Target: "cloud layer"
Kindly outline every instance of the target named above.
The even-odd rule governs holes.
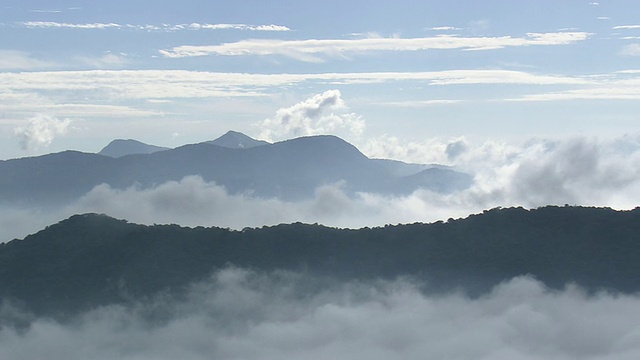
[[[442,35],[433,37],[417,38],[384,38],[378,37],[359,39],[285,40],[244,40],[232,43],[225,43],[220,45],[202,46],[187,45],[175,47],[169,50],[160,50],[161,54],[166,57],[175,58],[214,55],[232,56],[247,55],[280,55],[307,62],[321,62],[323,57],[342,57],[352,53],[375,51],[413,51],[458,49],[471,50],[483,50],[498,49],[506,47],[541,45],[565,45],[585,40],[589,37],[590,33],[580,32],[559,32],[557,33],[528,33],[526,37],[521,38],[508,36],[498,37],[460,37],[452,35]]]
[[[14,360],[39,358],[72,360],[77,359],[233,359],[390,359],[442,358],[469,359],[636,359],[640,354],[638,327],[640,320],[640,299],[636,296],[600,294],[588,296],[578,288],[570,287],[562,291],[550,291],[531,278],[516,278],[495,288],[492,293],[474,300],[460,294],[430,296],[418,290],[421,285],[404,279],[392,282],[352,283],[314,286],[314,280],[299,274],[283,273],[261,274],[239,269],[228,269],[217,273],[208,281],[195,286],[184,301],[160,298],[130,308],[112,307],[97,309],[70,324],[65,325],[44,319],[35,319],[29,328],[19,332],[7,326],[0,327],[0,357]],[[17,317],[16,311],[5,306],[2,315]]]

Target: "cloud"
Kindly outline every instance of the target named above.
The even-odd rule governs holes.
[[[428,222],[463,217],[494,207],[522,206],[532,208],[547,205],[562,205],[607,206],[619,209],[632,209],[640,203],[640,134],[608,141],[580,138],[561,140],[531,140],[520,146],[488,141],[477,145],[461,137],[443,141],[432,139],[417,143],[386,137],[369,142],[363,149],[370,157],[397,158],[419,163],[449,164],[474,176],[474,183],[468,190],[452,193],[437,193],[422,189],[404,196],[390,196],[372,193],[349,194],[345,189],[345,183],[330,184],[317,188],[314,196],[306,200],[286,201],[276,198],[260,198],[247,194],[231,194],[223,187],[194,175],[145,189],[136,187],[117,189],[104,185],[99,185],[76,201],[60,209],[21,208],[0,205],[0,242],[21,237],[74,214],[92,212],[105,214],[143,224],[174,223],[189,226],[217,226],[238,229],[295,222],[318,223],[330,226],[354,228],[401,223]]]
[[[626,86],[608,79],[635,77],[635,74],[615,74],[604,77],[560,76],[505,70],[459,70],[424,72],[384,72],[350,73],[294,74],[270,74],[222,73],[173,70],[90,70],[88,71],[50,71],[7,73],[0,73],[0,94],[18,94],[29,95],[34,99],[38,97],[46,101],[22,107],[22,111],[34,111],[29,106],[76,103],[79,97],[90,97],[86,100],[100,106],[106,101],[116,102],[111,106],[116,106],[120,100],[129,107],[132,99],[154,100],[221,97],[265,97],[281,89],[313,82],[314,84],[345,85],[396,83],[401,81],[434,86],[473,84],[477,85],[486,84],[565,85],[593,85],[599,82],[622,89]],[[424,106],[453,101],[432,99],[413,103],[401,102],[390,102],[387,106]],[[56,100],[48,99],[39,94],[56,95]],[[97,65],[105,65],[101,59]],[[18,103],[10,106],[15,109]],[[378,102],[374,105],[385,104]]]
[[[77,60],[84,64],[91,66],[93,68],[102,69],[107,68],[121,68],[129,64],[128,60],[125,56],[109,53],[105,54],[105,55],[97,57],[78,57]]]
[[[194,360],[207,358],[281,360],[306,358],[319,359],[415,359],[424,357],[466,359],[634,359],[640,356],[637,329],[640,301],[637,296],[601,293],[590,296],[580,289],[571,286],[561,291],[552,291],[528,276],[515,278],[498,286],[490,293],[478,299],[470,299],[462,294],[428,295],[418,290],[423,285],[410,280],[335,283],[321,286],[308,286],[314,279],[305,275],[279,272],[263,274],[242,269],[230,268],[215,273],[210,280],[195,285],[183,300],[159,298],[129,307],[115,306],[96,309],[85,314],[71,324],[63,324],[45,319],[34,319],[28,328],[19,331],[7,326],[0,327],[0,354],[6,359],[140,359],[175,359]],[[163,321],[153,321],[155,313],[161,313]],[[5,308],[5,312],[19,317],[16,310]]]
[[[323,134],[339,134],[346,131],[348,137],[361,135],[365,127],[365,121],[354,113],[345,113],[346,107],[339,90],[329,90],[323,93],[313,96],[301,102],[289,107],[279,109],[274,117],[265,120],[257,124],[261,131],[259,137],[272,142],[289,138],[296,137]]]
[[[0,50],[0,70],[26,70],[50,68],[54,65],[53,63],[35,58],[29,53],[21,51],[11,50]]]
[[[445,150],[446,155],[449,160],[453,160],[465,152],[469,150],[469,146],[463,137],[455,140],[448,143]]]
[[[13,130],[20,143],[21,148],[24,150],[29,150],[48,146],[58,136],[66,133],[71,122],[70,119],[59,120],[53,116],[41,114],[39,114],[28,120],[29,125],[25,127],[18,127]]]
[[[428,30],[437,31],[443,31],[458,30],[462,30],[462,29],[458,27],[448,26],[437,26],[439,27],[434,27],[428,28]]]
[[[620,26],[615,26],[611,29],[617,30],[624,29],[640,29],[640,25],[622,25]]]
[[[445,105],[456,104],[462,102],[462,100],[442,99],[432,99],[430,100],[413,100],[405,101],[383,102],[379,102],[371,105],[378,106],[406,107],[424,107],[438,105]]]
[[[117,28],[121,28],[124,26],[116,23],[64,23],[45,21],[32,21],[30,22],[24,22],[20,24],[24,26],[30,28],[60,28],[83,29],[102,29]]]
[[[496,37],[461,37],[450,35],[420,38],[382,38],[376,37],[359,39],[293,40],[274,40],[266,39],[244,40],[238,42],[207,46],[198,46],[188,45],[175,47],[169,50],[161,50],[160,52],[164,57],[175,58],[213,55],[226,56],[269,55],[281,55],[301,61],[314,62],[322,62],[324,57],[343,57],[351,53],[358,53],[374,51],[419,51],[441,49],[485,50],[519,46],[565,45],[586,40],[591,34],[583,32],[558,32],[556,33],[528,33],[526,37],[519,38],[510,36]]]
[[[210,24],[206,23],[202,24],[198,23],[182,24],[167,24],[155,25],[147,24],[143,25],[108,23],[66,23],[46,21],[31,21],[19,23],[21,25],[28,28],[44,28],[87,29],[97,29],[101,30],[108,29],[130,29],[146,31],[169,31],[192,30],[233,30],[281,32],[292,30],[287,27],[282,25],[273,25],[275,24],[263,25],[231,24]]]
[[[636,43],[632,44],[629,44],[623,47],[621,51],[620,52],[621,55],[632,56],[640,56],[640,44]]]

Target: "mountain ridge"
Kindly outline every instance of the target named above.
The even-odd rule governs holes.
[[[186,145],[172,149],[144,154],[131,154],[116,158],[95,154],[76,152],[64,152],[28,158],[0,161],[0,203],[64,204],[75,200],[99,184],[106,184],[117,189],[124,189],[135,185],[141,188],[150,188],[169,181],[178,181],[189,175],[201,176],[203,180],[223,186],[232,194],[251,192],[260,197],[277,197],[287,200],[293,200],[313,197],[316,187],[345,182],[345,190],[352,194],[358,192],[371,192],[395,195],[407,194],[421,187],[443,192],[458,191],[471,185],[472,180],[470,175],[448,169],[436,169],[421,178],[399,176],[376,160],[369,159],[354,146],[336,136],[320,135],[299,138],[247,148],[228,148],[206,142]],[[459,181],[441,181],[435,178],[447,179],[455,176]]]
[[[425,224],[419,223],[372,228],[344,229],[297,223],[236,231],[222,228],[184,227],[176,225],[139,225],[97,214],[76,215],[19,240],[0,244],[0,298],[20,303],[36,313],[53,316],[65,316],[94,307],[134,301],[161,293],[180,294],[192,283],[206,279],[211,273],[231,266],[267,272],[292,271],[339,281],[375,279],[391,279],[408,276],[424,282],[428,292],[445,293],[461,290],[473,296],[480,296],[502,282],[517,276],[533,276],[551,289],[560,289],[569,284],[577,284],[591,292],[606,291],[629,293],[640,292],[640,208],[624,211],[601,208],[549,206],[530,210],[520,208],[492,209],[466,218]]]

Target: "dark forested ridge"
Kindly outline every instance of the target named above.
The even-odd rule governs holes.
[[[228,266],[245,267],[260,271],[284,269],[303,272],[324,278],[341,280],[383,278],[389,279],[409,275],[425,281],[427,290],[436,292],[463,289],[473,295],[481,294],[500,282],[519,275],[531,274],[551,288],[559,288],[573,282],[592,290],[603,289],[628,293],[640,290],[640,209],[617,211],[607,208],[545,207],[533,210],[519,208],[495,209],[463,219],[427,224],[414,224],[350,230],[298,223],[238,231],[218,228],[186,228],[175,225],[142,226],[96,214],[77,215],[20,240],[0,245],[0,296],[40,314],[67,314],[101,305],[126,302],[164,292],[180,293],[189,283],[207,278],[213,271]]]

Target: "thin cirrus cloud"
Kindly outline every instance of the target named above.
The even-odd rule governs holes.
[[[589,76],[564,76],[537,74],[528,72],[508,70],[459,70],[424,72],[336,73],[306,74],[254,74],[203,72],[171,70],[90,70],[86,71],[51,71],[0,73],[0,94],[22,100],[1,102],[0,107],[6,111],[18,113],[37,108],[41,111],[67,116],[57,104],[76,104],[77,94],[92,94],[84,108],[73,108],[74,112],[81,115],[78,111],[87,110],[87,116],[113,111],[131,116],[150,116],[151,112],[144,110],[133,110],[128,103],[124,108],[107,108],[103,105],[119,106],[121,101],[138,100],[197,99],[216,97],[261,97],[268,96],[279,89],[310,84],[342,85],[383,84],[406,82],[424,86],[489,85],[529,85],[529,93],[513,98],[496,98],[492,100],[525,101],[542,101],[592,99],[609,99],[632,100],[640,98],[640,72],[627,71]],[[376,105],[413,107],[452,104],[465,98],[450,99],[427,99],[421,101],[376,103]],[[51,93],[56,93],[56,100],[48,98]],[[87,108],[91,104],[100,106]],[[560,87],[555,90],[549,86]]]
[[[449,31],[458,30],[462,30],[462,28],[450,26],[436,26],[438,27],[434,27],[428,28],[428,30],[437,31]]]
[[[48,61],[37,59],[27,52],[15,50],[4,50],[0,49],[0,70],[28,70],[49,68],[55,65],[53,63]]]
[[[71,23],[43,21],[20,22],[20,25],[29,28],[40,28],[93,29],[132,29],[152,31],[168,31],[191,30],[236,30],[259,31],[290,31],[291,29],[285,26],[272,24],[264,25],[232,24],[206,24],[195,23],[170,25],[172,24],[153,25],[147,24],[143,25],[108,23]]]
[[[504,70],[461,70],[422,72],[381,72],[347,73],[291,74],[256,74],[205,72],[174,70],[90,70],[86,71],[63,71],[8,73],[0,73],[0,91],[39,91],[48,90],[73,91],[100,90],[109,91],[112,96],[128,98],[179,98],[219,96],[264,96],[267,89],[310,82],[323,82],[329,84],[367,84],[406,81],[422,82],[431,85],[507,84],[548,85],[585,85],[598,83],[594,78],[534,74],[520,71]]]
[[[640,29],[640,25],[622,25],[620,26],[615,26],[611,29],[617,30],[624,29]]]
[[[419,38],[384,38],[344,39],[273,40],[267,39],[254,39],[208,46],[197,46],[187,45],[175,47],[169,50],[159,50],[162,55],[169,58],[180,58],[212,55],[229,56],[258,55],[279,55],[307,62],[320,62],[324,61],[323,57],[344,57],[348,54],[373,51],[408,51],[461,49],[466,50],[486,50],[522,46],[565,45],[586,40],[591,34],[584,32],[557,32],[555,33],[529,33],[524,37],[503,36],[499,37],[462,37],[451,35],[443,35]]]

